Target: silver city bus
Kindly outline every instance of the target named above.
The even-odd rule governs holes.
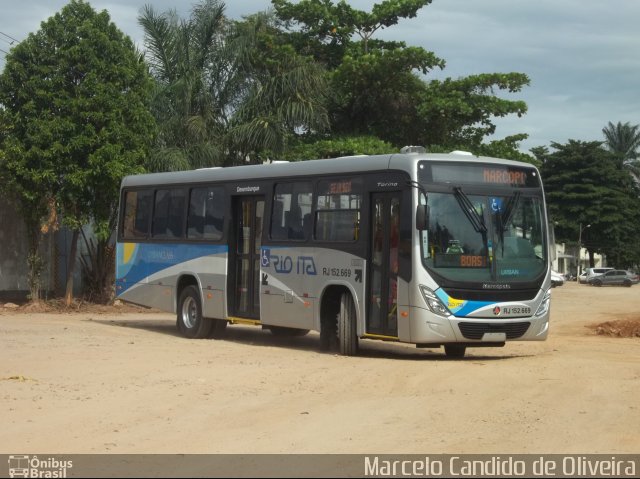
[[[229,323],[261,325],[280,335],[300,335],[319,330],[322,348],[337,348],[342,355],[357,355],[359,339],[378,339],[413,343],[420,347],[443,347],[447,356],[462,357],[467,347],[502,346],[509,340],[544,340],[548,332],[550,289],[550,262],[546,208],[539,171],[529,164],[455,152],[451,154],[402,153],[128,176],[122,181],[117,241],[117,295],[122,300],[176,313],[178,329],[189,338],[219,337]]]

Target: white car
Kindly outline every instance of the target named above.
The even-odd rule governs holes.
[[[553,270],[551,270],[551,285],[552,287],[561,286],[563,285],[565,280],[564,276],[557,272]]]

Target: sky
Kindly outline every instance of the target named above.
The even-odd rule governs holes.
[[[603,141],[602,129],[609,121],[640,124],[640,0],[434,0],[432,4],[421,9],[415,19],[404,19],[397,25],[380,31],[376,38],[403,41],[412,46],[421,46],[447,61],[445,69],[432,72],[425,79],[457,78],[480,73],[519,72],[527,74],[532,82],[519,93],[499,95],[510,99],[526,101],[528,113],[519,119],[516,115],[494,120],[497,127],[493,140],[517,133],[526,133],[530,137],[520,144],[522,152],[537,146],[549,146],[552,142],[565,143],[570,139],[589,141]],[[68,2],[64,0],[0,0],[0,69],[4,68],[4,54],[10,50],[11,37],[19,41],[39,29],[40,23],[56,13]],[[194,2],[181,0],[91,0],[90,4],[98,11],[107,10],[113,22],[143,50],[144,34],[136,20],[144,4],[152,4],[157,11],[175,10],[186,19]],[[232,18],[270,9],[270,0],[227,0],[226,14]],[[374,2],[362,0],[350,0],[350,4],[355,8],[369,11]]]

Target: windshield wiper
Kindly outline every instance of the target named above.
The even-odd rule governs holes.
[[[508,226],[515,210],[515,207],[519,201],[521,194],[520,192],[516,192],[513,196],[509,197],[509,198],[505,206],[504,210],[501,214],[501,221],[503,226]]]
[[[501,251],[504,257],[504,233],[510,222],[512,218],[515,211],[515,207],[519,201],[521,194],[520,192],[516,192],[508,199],[503,211],[499,212],[497,216],[499,221],[498,228],[500,242],[502,251]]]
[[[482,216],[478,213],[468,197],[463,191],[461,187],[453,187],[454,195],[458,203],[465,215],[476,231],[482,234],[484,242],[486,243],[487,228],[484,221],[484,213]]]

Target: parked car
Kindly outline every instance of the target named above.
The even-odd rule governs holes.
[[[564,276],[557,272],[553,270],[551,270],[551,285],[552,287],[561,286],[563,285],[565,280]]]
[[[600,267],[596,268],[586,268],[585,271],[587,274],[586,278],[586,282],[589,283],[589,280],[597,276],[605,273],[608,271],[614,270],[614,268],[612,267]]]
[[[592,286],[615,285],[621,285],[629,287],[633,284],[639,283],[639,277],[634,273],[623,270],[610,270],[600,275],[592,277],[588,281]]]

